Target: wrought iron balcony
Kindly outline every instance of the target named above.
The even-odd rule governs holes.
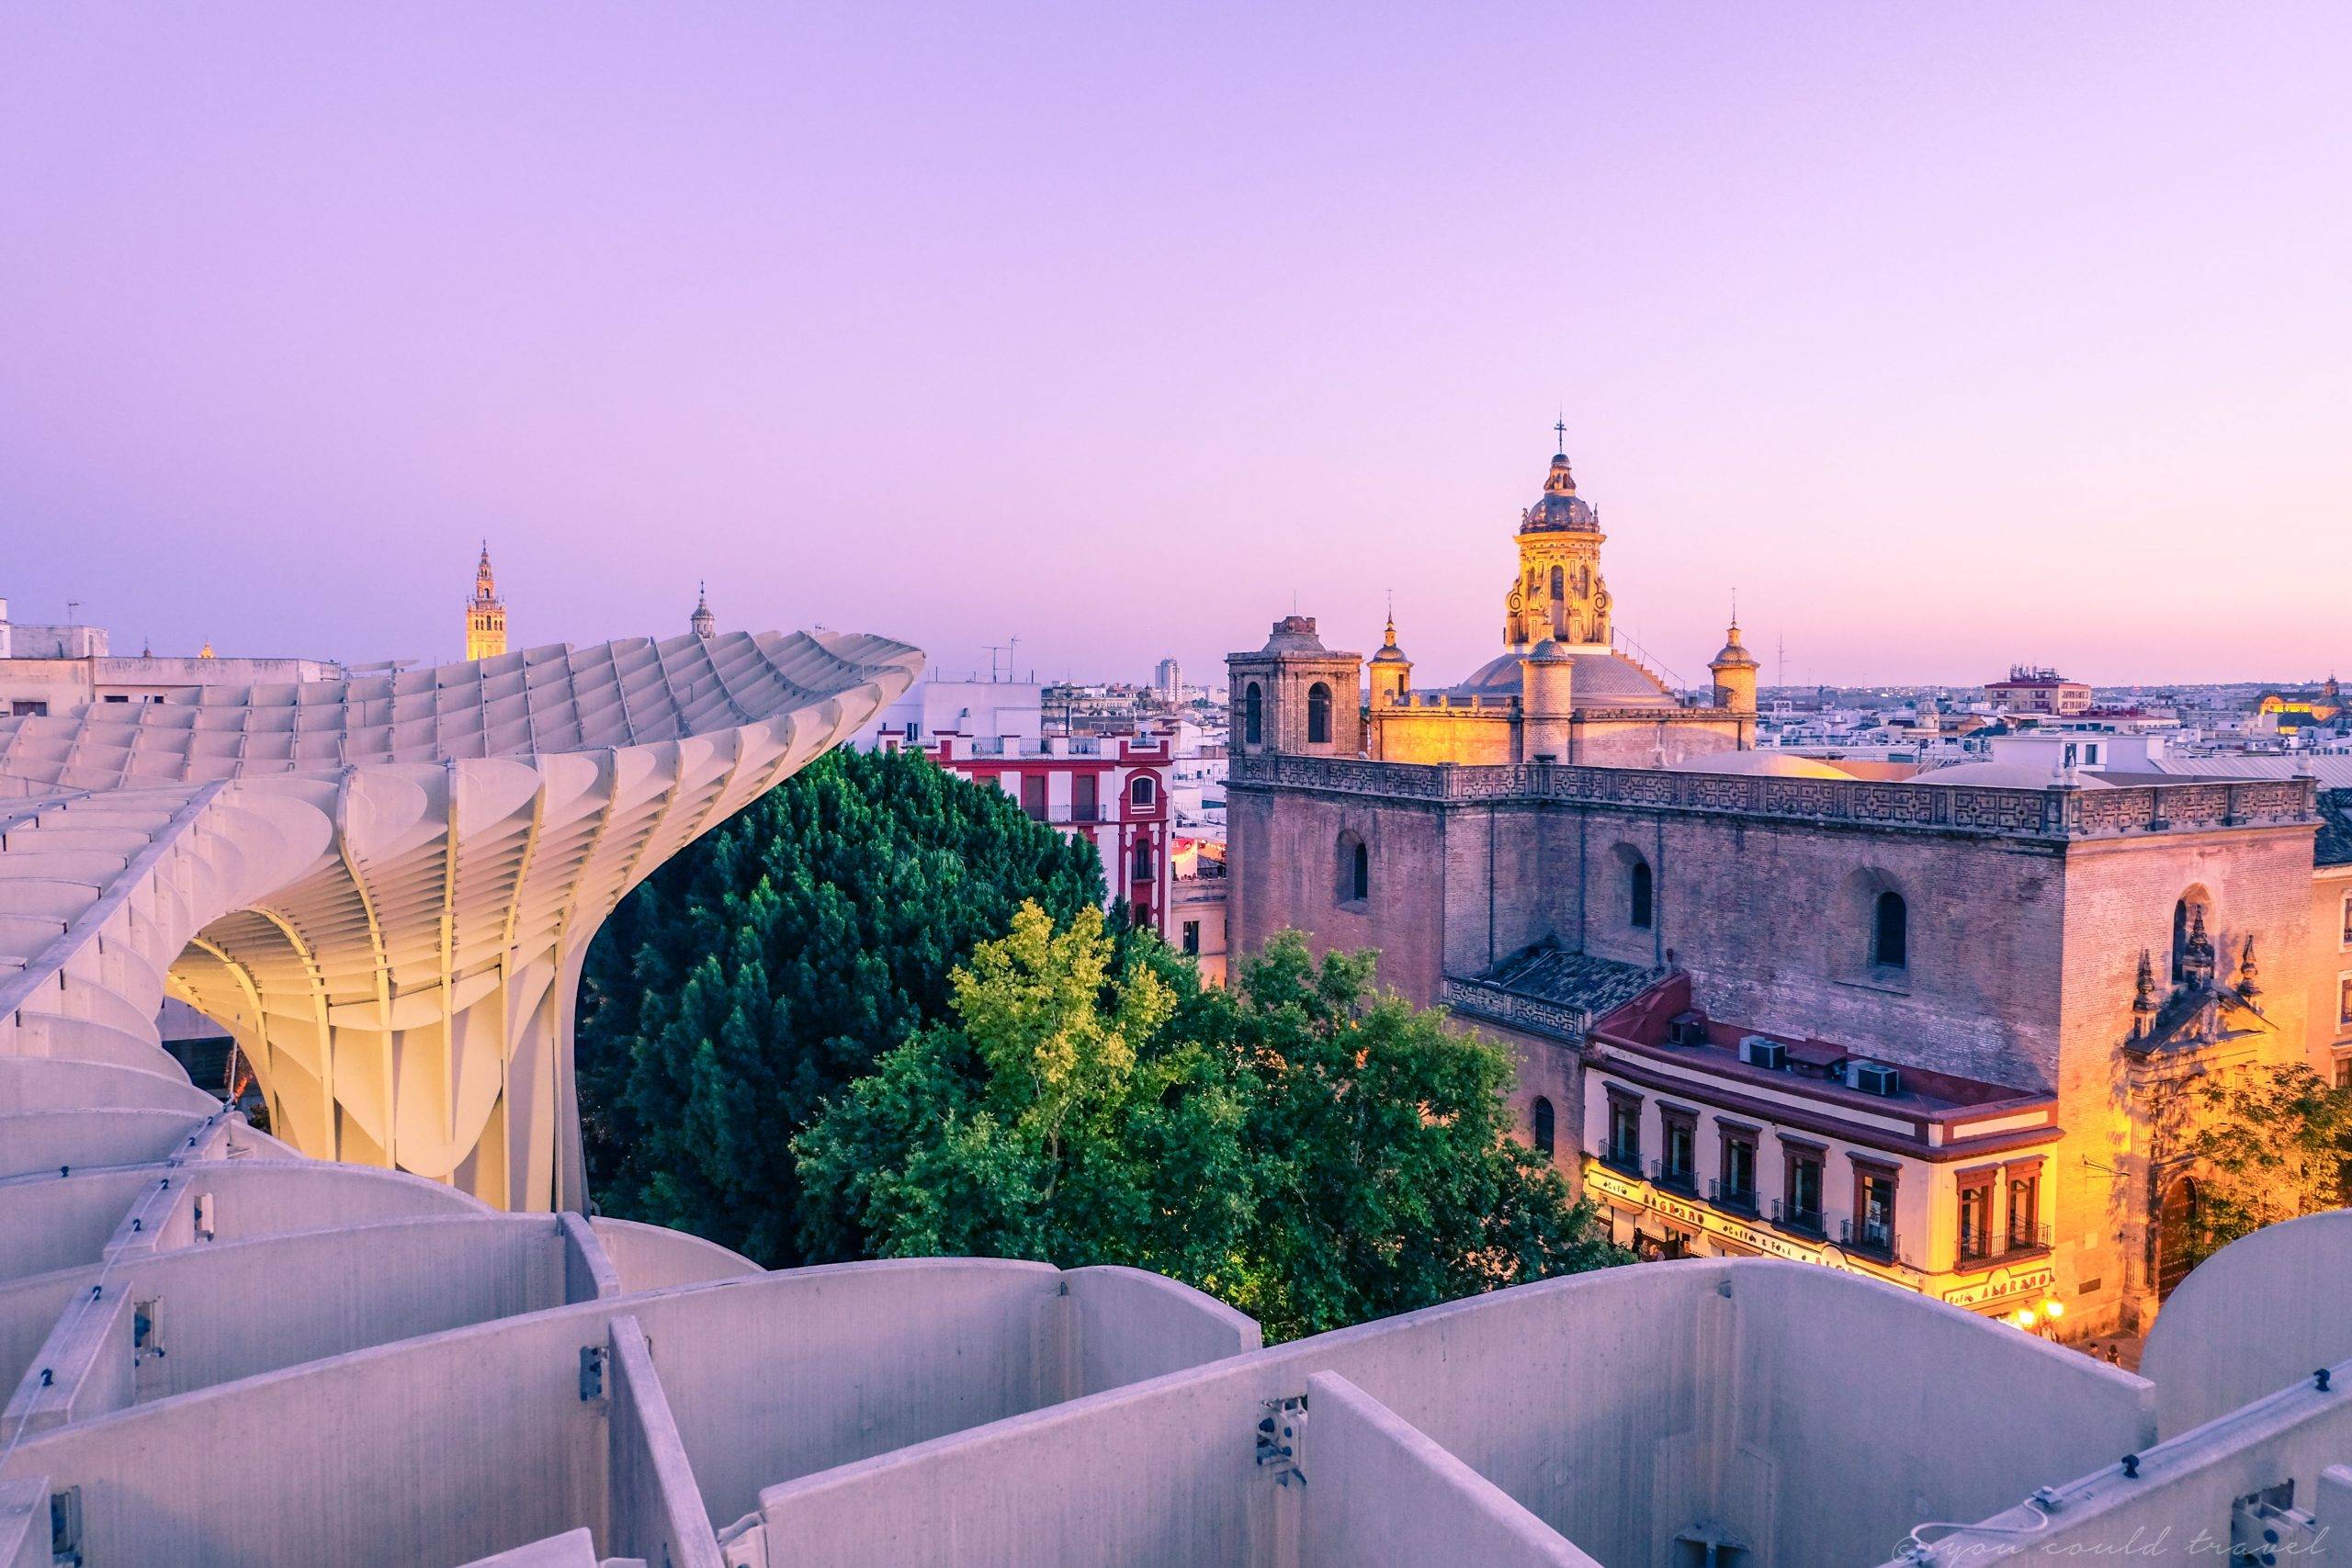
[[[1664,1160],[1651,1162],[1650,1174],[1653,1184],[1659,1188],[1695,1196],[1697,1186],[1696,1171],[1687,1168],[1679,1170],[1669,1169]]]
[[[1643,1168],[1638,1147],[1625,1148],[1612,1145],[1605,1146],[1600,1156],[1602,1163],[1637,1179],[1642,1179]]]
[[[1734,1187],[1718,1179],[1709,1181],[1708,1201],[1716,1207],[1729,1211],[1750,1214],[1758,1213],[1758,1194],[1752,1186]]]
[[[1806,1207],[1793,1204],[1782,1200],[1774,1200],[1771,1206],[1771,1222],[1775,1227],[1791,1233],[1816,1238],[1824,1237],[1826,1234],[1825,1215],[1817,1206]]]
[[[1892,1222],[1849,1219],[1841,1222],[1840,1244],[1850,1251],[1884,1258],[1892,1261],[1894,1258],[1894,1239]]]
[[[2008,1227],[2004,1238],[2003,1256],[2049,1251],[2052,1246],[2052,1228],[2047,1224],[2013,1224]]]

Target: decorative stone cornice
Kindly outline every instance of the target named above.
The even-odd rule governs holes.
[[[1390,763],[1361,759],[1259,755],[1234,758],[1228,784],[1240,788],[1281,788],[1444,803],[1591,804],[1682,812],[2073,841],[2255,827],[2318,825],[2317,785],[2312,779],[2204,781],[2093,790],[1996,788],[1861,780],[1829,780],[1534,763],[1470,765]]]

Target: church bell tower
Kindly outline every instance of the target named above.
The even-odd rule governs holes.
[[[1578,495],[1565,446],[1565,423],[1555,428],[1561,438],[1537,503],[1524,511],[1517,537],[1520,573],[1506,595],[1505,650],[1522,654],[1549,638],[1566,647],[1609,648],[1612,639],[1611,599],[1600,570],[1600,551],[1604,540],[1596,509]]]
[[[484,540],[478,565],[475,594],[467,606],[467,660],[471,661],[503,655],[507,647],[505,607],[497,592],[494,573]]]

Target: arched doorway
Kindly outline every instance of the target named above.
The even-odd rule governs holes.
[[[2165,1191],[2158,1208],[2155,1251],[2154,1276],[2158,1301],[2165,1299],[2191,1269],[2196,1260],[2193,1254],[2199,1198],[2195,1179],[2185,1175],[2176,1179]]]

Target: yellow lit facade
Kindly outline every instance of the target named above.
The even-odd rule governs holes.
[[[1453,686],[1417,690],[1391,620],[1383,649],[1371,661],[1366,755],[1374,761],[1414,763],[1503,764],[1539,761],[1625,766],[1664,766],[1691,757],[1747,749],[1753,742],[1756,665],[1732,633],[1728,665],[1719,656],[1711,705],[1677,693],[1628,646],[1620,647],[1600,555],[1606,541],[1596,508],[1579,495],[1567,456],[1555,453],[1536,502],[1521,511],[1514,541],[1518,568],[1505,592],[1501,653]]]

